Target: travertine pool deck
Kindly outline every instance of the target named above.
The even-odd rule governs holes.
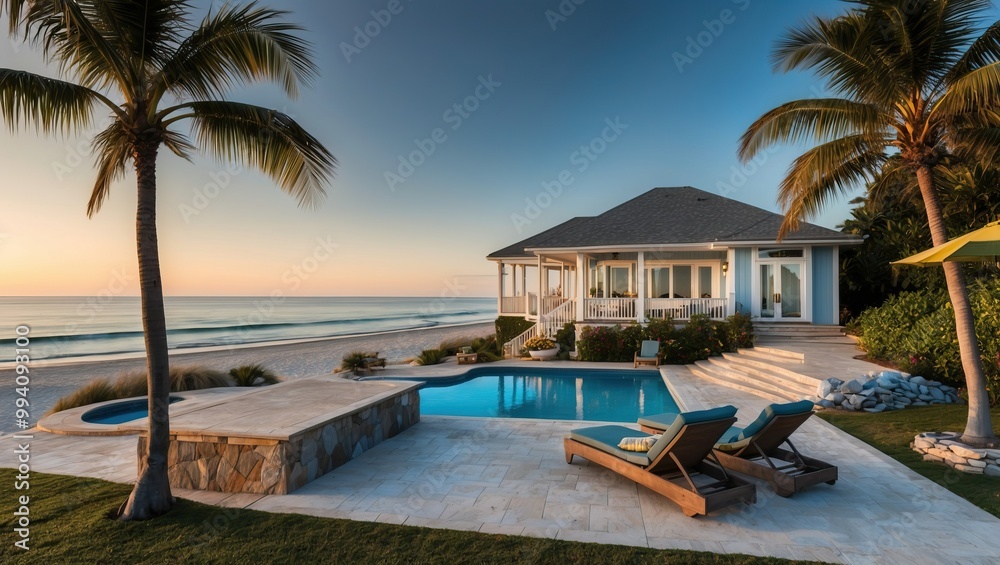
[[[288,495],[235,494],[175,489],[175,495],[221,506],[423,526],[661,548],[677,548],[848,563],[1000,563],[1000,520],[861,442],[814,417],[796,433],[796,445],[802,451],[840,466],[840,479],[835,486],[820,485],[787,499],[774,495],[764,483],[758,483],[758,504],[733,508],[701,518],[687,518],[675,504],[604,469],[578,459],[567,465],[562,452],[562,438],[570,429],[594,424],[583,422],[421,416],[420,423]],[[68,437],[36,432],[31,446],[33,470],[133,482],[136,437]],[[687,410],[734,403],[742,425],[755,417],[767,400],[700,380],[683,367],[672,366],[660,369]],[[0,438],[0,466],[14,467],[12,438]],[[557,366],[595,368],[594,364],[561,363]]]

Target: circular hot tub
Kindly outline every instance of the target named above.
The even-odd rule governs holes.
[[[87,411],[80,417],[84,422],[94,424],[119,424],[147,417],[148,413],[148,400],[143,398],[122,401],[104,405]],[[184,399],[180,397],[172,396],[168,398],[171,405]]]

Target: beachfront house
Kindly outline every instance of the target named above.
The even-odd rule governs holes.
[[[778,242],[777,235],[783,216],[722,196],[690,187],[658,187],[594,217],[577,217],[487,255],[498,267],[498,309],[500,316],[521,316],[537,324],[505,346],[509,352],[518,352],[526,339],[541,333],[551,335],[568,322],[577,322],[577,326],[637,322],[668,316],[680,322],[700,313],[719,320],[739,311],[753,316],[755,324],[790,322],[819,325],[839,324],[839,247],[861,243],[857,237],[807,223]]]

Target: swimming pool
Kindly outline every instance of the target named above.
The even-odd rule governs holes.
[[[427,415],[603,421],[634,423],[640,416],[665,412],[679,412],[677,405],[667,389],[658,371],[625,371],[582,369],[494,369],[485,367],[474,370],[462,378],[428,382],[420,390],[420,413]]]
[[[84,413],[80,418],[85,422],[99,424],[119,424],[148,416],[148,400],[143,398],[123,401],[95,408]],[[172,396],[168,398],[170,404],[183,400],[181,397]]]

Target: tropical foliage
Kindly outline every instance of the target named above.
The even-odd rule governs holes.
[[[234,368],[229,371],[229,375],[237,386],[245,387],[270,385],[280,383],[281,379],[271,371],[258,364],[249,364]]]
[[[841,231],[864,237],[862,245],[841,249],[841,303],[855,316],[866,308],[879,305],[891,295],[901,291],[930,288],[947,288],[942,269],[893,268],[889,263],[928,248],[932,245],[925,213],[914,178],[897,176],[893,180],[877,178],[872,186],[878,189],[851,201],[855,206]],[[1000,170],[981,166],[973,167],[952,164],[939,165],[942,203],[949,239],[981,226],[1000,216]],[[993,265],[965,264],[962,268],[970,279],[996,276],[997,270]]]
[[[447,352],[440,349],[425,349],[419,354],[415,360],[417,365],[432,365],[441,363],[447,355]]]
[[[961,387],[964,381],[961,359],[953,319],[953,314],[947,292],[941,289],[932,290],[928,289],[901,293],[887,300],[883,305],[866,310],[853,324],[859,337],[859,344],[871,358],[892,363],[906,371]],[[1000,281],[983,279],[971,285],[970,295],[977,328],[982,361],[987,378],[991,403],[996,404],[1000,399]]]
[[[824,83],[830,96],[791,101],[765,113],[749,127],[740,140],[739,155],[748,161],[773,144],[814,144],[795,160],[778,188],[778,200],[785,214],[779,238],[795,230],[803,219],[817,213],[832,199],[872,180],[914,179],[926,214],[931,240],[936,246],[945,242],[948,235],[941,195],[944,190],[942,166],[955,162],[974,167],[992,164],[1000,150],[1000,22],[990,24],[983,19],[992,5],[989,0],[851,0],[847,12],[834,18],[816,17],[787,32],[774,51],[774,66],[778,71],[810,70]],[[995,441],[989,416],[987,391],[964,274],[958,265],[946,262],[943,269],[955,317],[956,330],[970,401],[970,418],[963,436],[966,443],[983,444]],[[878,184],[869,186],[869,192],[879,192]]]
[[[309,44],[295,35],[302,29],[284,21],[285,12],[257,6],[225,3],[195,23],[188,0],[147,0],[142,2],[113,0],[2,0],[0,16],[7,14],[10,32],[34,46],[65,78],[59,79],[19,70],[0,69],[0,112],[11,129],[26,127],[45,133],[78,134],[96,126],[101,130],[92,140],[96,177],[87,208],[88,216],[99,212],[114,186],[133,167],[137,181],[136,237],[143,325],[149,375],[149,446],[144,467],[120,516],[124,520],[152,518],[169,510],[174,503],[167,478],[169,366],[156,226],[156,167],[161,147],[189,161],[198,147],[221,161],[243,163],[263,173],[305,206],[316,204],[324,194],[335,165],[334,157],[290,116],[280,111],[224,100],[233,89],[261,81],[277,83],[287,96],[293,96],[317,74]],[[98,112],[110,117],[105,124],[96,122]]]

